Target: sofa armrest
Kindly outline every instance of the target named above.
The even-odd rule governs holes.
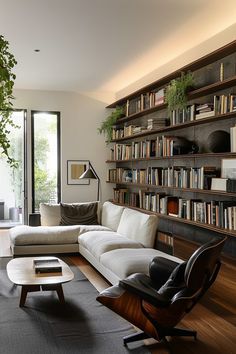
[[[31,213],[33,214],[29,214],[29,226],[40,226],[41,224],[41,215],[38,213]]]

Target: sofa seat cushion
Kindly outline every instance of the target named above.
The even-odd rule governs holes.
[[[144,247],[151,248],[154,246],[154,242],[157,228],[158,218],[156,215],[151,215],[127,208],[126,207],[122,214],[118,228],[117,232],[137,242],[142,243]]]
[[[101,264],[117,275],[121,279],[123,279],[130,275],[134,273],[143,273],[149,275],[149,265],[153,258],[157,256],[164,257],[174,261],[178,263],[184,262],[181,259],[151,248],[129,249],[125,248],[123,249],[118,249],[107,252],[101,255],[100,260]]]
[[[41,226],[33,227],[25,225],[17,226],[11,229],[10,230],[10,238],[12,243],[17,246],[24,245],[40,245],[47,244],[45,245],[54,244],[69,244],[78,243],[78,236],[80,231],[80,227],[75,225],[76,226]]]
[[[124,236],[112,231],[90,231],[92,232],[87,232],[79,236],[78,240],[80,245],[87,249],[93,256],[99,259],[102,254],[109,251],[116,249],[127,248],[142,248],[143,246],[139,243],[132,240]]]
[[[81,234],[92,231],[112,231],[111,229],[102,225],[79,225],[79,238]]]

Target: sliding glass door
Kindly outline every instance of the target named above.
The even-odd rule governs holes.
[[[60,112],[48,112],[32,111],[31,119],[32,133],[32,212],[39,212],[39,205],[41,202],[56,203],[60,202],[61,197],[60,154]]]
[[[26,184],[27,186],[26,165],[27,158],[26,155],[26,110],[15,110],[12,114],[12,119],[16,126],[15,128],[11,127],[9,128],[10,144],[9,155],[15,159],[18,164],[16,168],[11,168],[4,157],[0,157],[0,228],[11,227],[15,225],[27,222],[27,191]]]

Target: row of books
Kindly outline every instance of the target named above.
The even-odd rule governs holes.
[[[152,140],[145,140],[136,142],[132,142],[128,144],[114,144],[114,146],[110,152],[110,160],[126,160],[142,158],[172,156],[176,153],[174,149],[174,143],[175,137],[171,136],[166,136],[157,136],[157,138]]]
[[[139,194],[134,192],[130,192],[128,189],[124,188],[114,188],[113,198],[116,203],[124,204],[135,207],[140,207],[139,204]]]
[[[132,192],[124,188],[122,189],[114,188],[114,201],[120,203],[125,204],[161,214],[185,219],[211,225],[222,228],[236,231],[236,201],[215,201],[213,200],[208,202],[197,199],[188,199],[152,192],[140,190],[137,192]]]
[[[188,105],[186,108],[182,109],[177,109],[170,112],[170,123],[171,125],[175,125],[188,122],[190,121],[194,121],[195,117],[195,104],[191,104],[193,105]]]
[[[112,131],[112,139],[115,140],[120,138],[127,137],[146,131],[151,130],[162,128],[168,125],[170,123],[169,122],[168,118],[149,118],[151,119],[147,119],[147,126],[127,125],[122,128],[116,128],[114,127]]]
[[[192,121],[206,118],[217,115],[236,111],[236,94],[230,94],[228,95],[214,95],[213,102],[209,102],[201,104],[197,104],[187,105],[187,107],[183,109],[179,109],[173,110],[170,114],[170,124],[175,125]]]
[[[195,119],[201,119],[217,115],[224,114],[229,113],[227,112],[232,112],[236,111],[236,95],[234,94],[231,94],[227,95],[214,95],[213,98],[213,102],[209,102],[202,104],[197,104],[195,110],[196,111],[195,115]]]
[[[110,182],[127,182],[141,184],[148,184],[157,186],[161,186],[183,188],[205,189],[210,190],[211,188],[211,182],[212,178],[220,176],[220,171],[214,166],[210,166],[192,167],[188,168],[179,166],[173,166],[168,168],[156,167],[149,167],[145,169],[117,168],[109,169],[107,179]]]
[[[126,116],[128,116],[139,112],[165,103],[165,88],[161,88],[161,89],[155,91],[144,93],[137,97],[133,99],[127,100],[126,105]]]
[[[198,104],[187,105],[187,107],[183,109],[177,110],[172,111],[170,116],[171,124],[173,125],[186,122],[191,121],[195,119],[200,119],[220,114],[224,114],[228,112],[236,111],[236,94],[231,93],[227,95],[213,95],[213,102]],[[157,91],[143,94],[131,100],[127,100],[126,105],[125,111],[127,116],[137,113],[143,110],[151,108],[165,103],[165,89],[163,88]]]

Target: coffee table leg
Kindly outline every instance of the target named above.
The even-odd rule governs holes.
[[[26,304],[25,303],[28,291],[27,288],[27,286],[22,286],[20,301],[19,306],[22,307]]]
[[[19,306],[22,307],[26,304],[25,303],[28,292],[33,292],[38,291],[40,290],[40,286],[36,285],[32,285],[28,286],[27,285],[23,285],[22,287],[20,301]]]
[[[56,291],[60,302],[62,303],[60,304],[65,304],[65,300],[63,291],[62,284],[52,284],[48,285],[42,285],[41,287],[43,291],[47,291],[49,290]]]
[[[62,286],[61,284],[58,284],[56,288],[57,293],[59,300],[62,304],[65,304],[65,300]]]

